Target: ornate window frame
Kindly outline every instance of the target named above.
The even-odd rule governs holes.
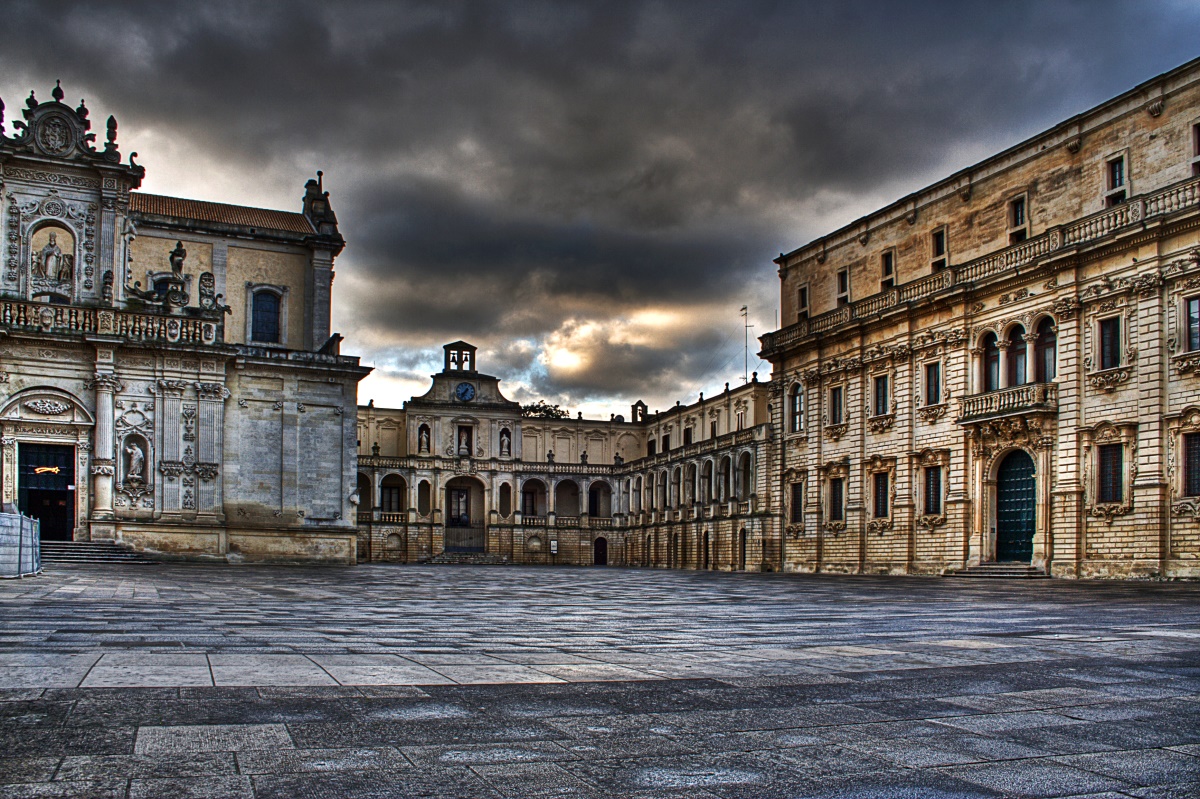
[[[805,416],[806,406],[805,387],[801,379],[797,378],[790,382],[785,394],[785,428],[789,437],[798,437],[805,435]]]
[[[1084,327],[1084,365],[1087,383],[1094,391],[1111,392],[1132,379],[1137,352],[1136,347],[1137,341],[1135,312],[1127,296],[1115,296],[1090,304],[1086,312],[1087,323]],[[1113,318],[1120,319],[1120,362],[1116,367],[1101,368],[1101,322]]]
[[[784,498],[786,505],[784,518],[786,519],[785,532],[788,538],[796,538],[805,531],[805,514],[807,510],[808,470],[803,468],[790,468],[785,472],[784,483],[787,487],[787,492]],[[798,494],[793,486],[799,486],[800,508],[796,509],[794,500]]]
[[[1123,423],[1116,424],[1106,421],[1083,431],[1084,477],[1087,515],[1092,518],[1100,518],[1110,525],[1116,517],[1127,515],[1133,510],[1133,483],[1137,475],[1137,424]],[[1099,447],[1110,444],[1120,444],[1122,448],[1122,501],[1114,503],[1099,503]]]
[[[914,500],[919,512],[917,519],[917,526],[931,531],[946,524],[946,505],[949,494],[950,449],[926,449],[913,454],[913,473],[918,476],[913,485]],[[940,500],[940,513],[929,513],[926,505],[926,482],[928,470],[934,467],[941,469]]]
[[[245,287],[246,300],[245,311],[245,340],[248,345],[266,347],[288,348],[288,300],[290,292],[290,287],[284,285],[261,283],[246,282]],[[260,292],[266,292],[275,294],[279,301],[279,342],[261,342],[253,339],[253,313],[254,297]]]
[[[848,503],[849,459],[845,458],[839,461],[830,461],[821,468],[820,476],[822,529],[836,534],[846,529],[846,520]],[[841,515],[843,517],[839,520],[832,520],[832,513],[830,484],[833,479],[842,479]]]
[[[867,530],[881,535],[894,528],[897,491],[897,458],[874,455],[864,465],[864,485],[871,497],[869,508]],[[888,499],[887,514],[881,517],[875,515],[875,477],[880,474],[886,474],[888,479]]]
[[[832,441],[838,441],[848,430],[848,401],[848,382],[843,379],[827,383],[823,388],[822,405],[822,417],[823,429],[825,437]],[[834,389],[840,389],[841,400],[840,405],[840,422],[835,423],[831,422],[832,398]]]
[[[913,359],[916,367],[914,401],[914,405],[917,416],[929,424],[935,424],[947,414],[949,408],[950,392],[947,380],[947,358],[943,355],[937,355],[933,357]],[[927,378],[927,367],[937,364],[939,373],[939,401],[935,403],[928,403],[925,399],[928,391]]]
[[[1184,436],[1188,434],[1200,434],[1200,407],[1193,405],[1186,408],[1178,414],[1166,416],[1167,432],[1167,466],[1170,515],[1195,522],[1200,522],[1200,497],[1185,496],[1186,478],[1186,469],[1184,443]]]
[[[1169,301],[1167,307],[1168,317],[1167,324],[1168,334],[1167,343],[1171,369],[1179,376],[1189,375],[1200,376],[1200,350],[1188,350],[1187,305],[1188,300],[1200,297],[1200,274],[1195,274],[1195,268],[1200,259],[1191,261],[1189,273],[1174,281],[1168,290]]]
[[[897,370],[891,365],[887,367],[866,372],[866,381],[869,401],[864,403],[867,416],[866,422],[869,430],[874,433],[882,433],[892,428],[895,422],[898,403],[896,396]],[[888,382],[886,404],[889,410],[883,414],[876,413],[875,400],[875,394],[876,380],[880,378],[886,378]]]

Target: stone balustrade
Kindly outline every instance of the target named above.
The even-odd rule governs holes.
[[[964,397],[959,399],[959,423],[1021,414],[1033,411],[1057,411],[1057,383],[1032,383]]]
[[[950,267],[810,318],[762,336],[762,357],[767,358],[792,346],[810,335],[826,332],[857,319],[868,318],[905,303],[926,298],[952,287],[988,279],[1068,247],[1081,245],[1100,239],[1128,226],[1139,224],[1151,217],[1172,213],[1200,203],[1200,177],[1196,177],[1090,215],[1065,226],[1052,228],[1040,235],[965,263]]]

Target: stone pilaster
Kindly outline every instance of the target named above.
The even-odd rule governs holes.
[[[96,373],[92,385],[96,393],[96,421],[93,457],[91,471],[94,482],[94,502],[93,515],[99,519],[111,519],[113,514],[113,485],[115,469],[114,446],[114,394],[123,389],[115,375],[108,373]]]
[[[198,400],[198,409],[195,421],[196,429],[196,461],[194,469],[197,478],[196,493],[196,506],[199,515],[223,516],[223,481],[220,472],[223,459],[224,403],[230,396],[230,392],[221,383],[195,383]]]

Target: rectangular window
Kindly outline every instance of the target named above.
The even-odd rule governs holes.
[[[1200,176],[1200,123],[1192,125],[1192,176]]]
[[[791,496],[790,519],[791,523],[801,523],[803,520],[803,483],[793,483],[791,486]]]
[[[884,375],[874,377],[873,394],[874,404],[873,411],[873,415],[878,416],[886,415],[889,411],[888,390],[888,377]]]
[[[1187,337],[1186,342],[1188,351],[1195,351],[1200,350],[1200,297],[1192,297],[1185,300],[1186,310],[1186,333]]]
[[[1123,502],[1123,444],[1118,444],[1101,445],[1098,449],[1098,502],[1104,504]]]
[[[828,417],[830,425],[837,425],[842,423],[843,415],[843,390],[841,386],[830,387],[829,396],[829,410]]]
[[[656,455],[656,441],[652,438],[647,441],[647,454],[650,458]]]
[[[746,414],[744,410],[736,410],[736,429],[740,431],[740,430],[744,429],[745,425]]]
[[[832,478],[829,482],[829,517],[831,521],[839,522],[845,520],[844,507],[844,478]]]
[[[941,403],[941,366],[940,362],[933,362],[925,365],[925,405],[936,405]]]
[[[386,486],[381,488],[381,509],[385,512],[394,513],[402,511],[402,493],[401,488],[392,486]]]
[[[1026,240],[1028,236],[1026,204],[1026,197],[1022,196],[1012,200],[1009,204],[1008,221],[1010,244],[1015,244]]]
[[[837,272],[837,306],[849,304],[850,300],[850,274],[848,269],[844,269]]]
[[[1113,317],[1100,321],[1100,366],[1102,370],[1116,368],[1121,365],[1121,350],[1120,317]]]
[[[942,466],[930,466],[925,469],[924,514],[934,516],[941,515],[942,511]]]
[[[1184,495],[1191,497],[1200,497],[1200,433],[1192,433],[1183,435],[1184,465]]]
[[[797,304],[798,320],[808,319],[809,313],[808,286],[803,286],[798,289]]]
[[[1106,207],[1112,207],[1125,202],[1127,197],[1127,185],[1126,164],[1124,156],[1119,156],[1108,161],[1106,165],[1106,192],[1105,201]]]
[[[694,435],[693,432],[693,428],[691,426],[684,428],[683,438],[683,442],[684,446],[692,444]]]
[[[889,474],[886,472],[878,472],[873,475],[874,492],[874,507],[873,509],[875,518],[887,518],[889,515]]]
[[[931,267],[934,272],[945,268],[948,262],[947,257],[947,233],[946,228],[942,227],[932,232],[931,237]]]
[[[661,443],[661,452],[665,453],[669,452],[670,448],[670,434],[665,434],[667,435],[662,436]]]
[[[710,422],[710,439],[714,439],[718,437],[718,423],[715,419]]]
[[[522,492],[522,514],[529,516],[537,516],[537,492],[530,490]]]
[[[881,254],[881,290],[887,290],[893,288],[895,284],[895,256],[894,251],[889,250]]]

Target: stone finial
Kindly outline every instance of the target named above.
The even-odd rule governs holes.
[[[80,103],[76,110],[76,115],[82,119],[86,119],[89,115],[89,111],[86,106],[85,99],[81,98]]]
[[[118,126],[117,121],[113,115],[109,115],[107,122],[107,144],[115,146],[116,142]]]
[[[31,110],[36,109],[39,104],[36,98],[33,90],[32,89],[29,96],[26,100],[27,107]]]
[[[56,85],[51,93],[53,98],[56,102],[61,102],[65,96],[63,91],[61,87],[61,82],[58,80],[56,80]]]

